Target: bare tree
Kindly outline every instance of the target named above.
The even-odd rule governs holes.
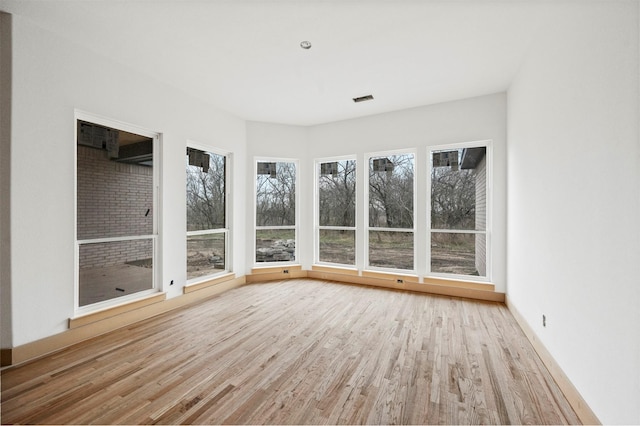
[[[187,204],[187,231],[223,228],[225,227],[225,173],[226,165],[224,156],[214,154],[210,154],[208,171],[204,172],[202,167],[194,166],[191,165],[187,166],[187,186],[186,190]]]
[[[318,182],[319,188],[319,225],[324,226],[355,226],[356,163],[354,159],[336,162],[337,168],[336,173],[321,175]]]
[[[414,154],[402,154],[387,157],[387,171],[376,171],[373,167],[373,158],[370,163],[369,172],[369,226],[374,227],[403,228],[413,228],[413,202],[414,180]]]
[[[276,174],[258,174],[256,184],[256,226],[291,226],[295,225],[295,194],[296,170],[295,163],[278,162],[276,165]]]
[[[432,228],[439,229],[464,229],[471,230],[475,229],[476,189],[475,175],[472,170],[453,170],[449,167],[433,167],[431,174],[431,216]]]

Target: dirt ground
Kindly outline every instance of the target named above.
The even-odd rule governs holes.
[[[224,262],[224,238],[212,239],[201,238],[203,239],[192,238],[188,241],[187,248],[187,279],[191,279],[212,274],[225,269]]]
[[[475,247],[463,246],[432,247],[432,257],[431,268],[432,272],[447,273],[462,275],[478,275],[475,265]],[[393,247],[387,247],[383,250],[375,251],[369,254],[369,261],[372,266],[387,267],[398,269],[413,269],[413,248]],[[355,261],[355,254],[353,248],[345,248],[342,244],[322,243],[320,251],[320,261],[324,262],[353,265]]]
[[[457,248],[453,247],[446,250],[432,249],[431,271],[433,272],[457,274],[460,275],[478,275],[475,265],[475,250],[472,246],[471,251],[467,248]]]
[[[460,245],[440,243],[432,247],[432,255],[431,268],[432,272],[447,273],[462,275],[478,275],[475,266],[475,245],[468,244]],[[187,258],[188,279],[208,275],[224,268],[224,239],[208,240],[192,240],[188,247]],[[413,247],[402,244],[395,244],[387,243],[369,253],[369,261],[372,266],[387,267],[397,269],[413,269]],[[355,264],[355,251],[351,243],[338,240],[322,242],[320,249],[320,261],[324,262],[351,265]],[[268,247],[275,240],[267,239],[262,239],[257,242],[259,248]]]

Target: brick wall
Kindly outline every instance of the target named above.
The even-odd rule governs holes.
[[[106,151],[78,145],[77,151],[77,240],[100,238],[141,235],[150,235],[153,231],[153,171],[152,167],[121,163],[109,160]],[[82,268],[110,265],[121,263],[125,260],[137,260],[150,257],[151,253],[147,246],[151,244],[149,240],[112,243],[91,244],[81,248],[80,264]]]
[[[153,241],[149,239],[135,240],[102,243],[82,244],[79,251],[79,261],[80,269],[86,269],[124,264],[127,262],[149,259],[149,267],[153,252]]]

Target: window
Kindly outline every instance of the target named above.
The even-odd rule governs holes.
[[[157,187],[158,175],[155,158],[159,139],[157,134],[131,129],[119,124],[117,129],[107,121],[77,112],[76,131],[76,248],[77,275],[76,310],[90,306],[89,310],[111,304],[115,299],[124,300],[154,291],[155,287],[157,224]]]
[[[228,244],[227,211],[227,156],[190,147],[187,147],[186,168],[187,250],[187,280],[201,279],[219,272],[228,270],[227,262]]]
[[[377,155],[369,157],[368,190],[368,229],[367,233],[368,245],[367,255],[369,267],[406,270],[414,270],[414,153],[398,153],[387,155]]]
[[[355,159],[339,160],[340,161],[316,162],[317,181],[316,262],[346,265],[355,265],[356,229],[356,162]]]
[[[431,151],[430,186],[431,201],[430,212],[430,272],[438,274],[450,274],[454,275],[487,277],[487,256],[489,252],[487,242],[487,215],[488,211],[487,194],[487,168],[488,157],[487,145],[477,145],[461,146]]]
[[[296,262],[296,207],[297,163],[293,161],[279,161],[257,161],[256,166],[256,239],[255,262]]]

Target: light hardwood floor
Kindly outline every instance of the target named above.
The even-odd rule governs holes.
[[[580,423],[571,408],[504,305],[303,279],[242,286],[186,309],[171,312],[91,340],[36,361],[2,371],[2,423],[193,424],[233,423],[238,424],[544,424]]]

